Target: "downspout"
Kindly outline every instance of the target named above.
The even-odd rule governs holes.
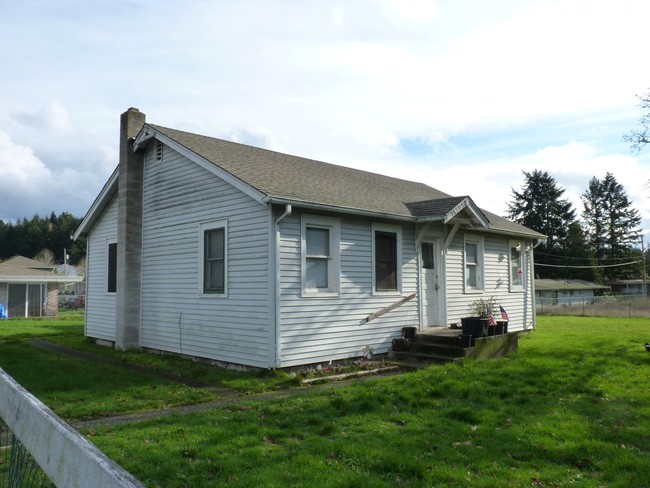
[[[540,245],[545,241],[539,238],[536,243],[532,247],[529,252],[530,256],[529,260],[529,270],[528,275],[532,274],[531,284],[532,300],[534,305],[535,299],[534,260],[534,255],[533,251]],[[532,306],[532,320],[533,330],[536,330],[536,306]],[[528,289],[528,285],[526,283],[526,290]],[[526,320],[526,317],[524,317],[524,325]],[[528,303],[527,299],[525,303]]]
[[[275,326],[275,367],[280,367],[281,363],[281,245],[281,234],[279,225],[282,220],[291,215],[292,211],[292,205],[286,204],[284,213],[275,220],[275,267]]]

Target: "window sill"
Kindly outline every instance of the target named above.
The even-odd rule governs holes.
[[[336,298],[340,296],[340,293],[335,291],[301,291],[301,298]]]

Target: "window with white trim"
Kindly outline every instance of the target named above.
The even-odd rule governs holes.
[[[520,241],[510,241],[509,246],[509,273],[510,291],[523,291],[523,248],[524,244]]]
[[[402,254],[401,250],[402,246],[402,230],[400,226],[381,224],[373,224],[372,228],[373,242],[372,252],[373,266],[373,293],[400,293],[402,285]]]
[[[339,219],[330,217],[303,214],[301,218],[301,287],[303,296],[337,296],[340,291],[340,224]]]
[[[200,247],[199,252],[200,260],[199,287],[201,295],[222,296],[227,295],[227,245],[228,241],[227,220],[222,220],[200,224]]]
[[[466,293],[477,292],[484,290],[484,271],[483,267],[484,259],[484,251],[483,238],[479,236],[465,236],[464,241],[464,288]]]

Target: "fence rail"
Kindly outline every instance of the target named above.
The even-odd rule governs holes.
[[[569,315],[592,316],[633,317],[650,317],[650,300],[645,297],[637,295],[607,295],[609,296],[586,297],[577,296],[557,297],[536,297],[536,311],[538,315]]]
[[[64,422],[40,401],[28,392],[4,371],[0,369],[0,425],[5,425],[3,436],[12,440],[0,448],[10,450],[12,457],[29,453],[29,457],[34,460],[56,487],[64,488],[143,488],[141,484],[131,475],[105,455],[84,437]],[[46,484],[42,485],[27,485],[23,479],[4,485],[12,488],[26,486],[51,486]],[[4,475],[9,481],[11,467],[0,467],[0,480]],[[26,464],[20,460],[21,466]],[[20,443],[15,444],[14,439]]]

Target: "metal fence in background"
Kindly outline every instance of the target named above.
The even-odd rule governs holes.
[[[27,450],[18,439],[3,422],[0,421],[0,488],[35,488],[39,487],[44,488],[49,488],[54,486],[41,469]]]
[[[607,295],[609,296],[586,297],[575,296],[559,297],[536,297],[536,311],[538,315],[568,315],[591,316],[632,317],[650,317],[650,300],[646,297],[635,295]]]

